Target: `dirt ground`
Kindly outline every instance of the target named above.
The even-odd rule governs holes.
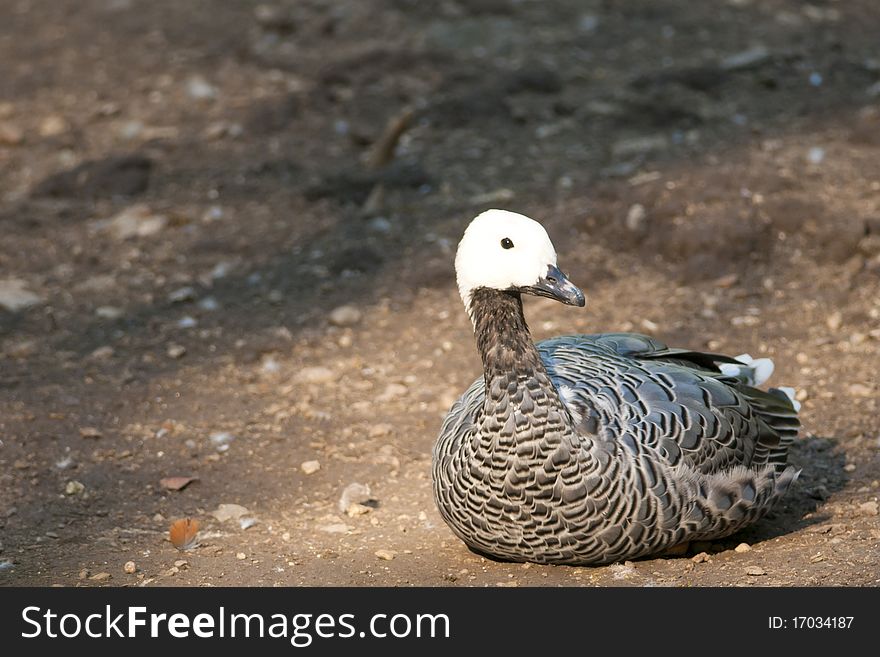
[[[880,11],[875,0],[578,1],[482,0],[266,0],[190,0],[8,0],[0,15],[0,585],[438,585],[875,586],[880,584],[880,358]],[[545,223],[558,249],[560,265],[589,295],[585,311],[530,299],[525,310],[536,339],[566,332],[637,330],[676,345],[775,358],[775,383],[798,388],[804,431],[790,458],[804,473],[784,504],[757,526],[728,540],[696,546],[690,554],[597,568],[546,567],[492,562],[469,552],[442,523],[431,498],[430,454],[443,414],[481,370],[470,329],[455,288],[452,259],[456,243],[470,218],[490,206],[522,211]],[[170,522],[186,516],[200,521],[199,547],[180,553],[167,539]],[[384,134],[396,117],[404,129],[390,159]],[[345,498],[362,505],[340,509],[344,489],[357,482],[370,491]],[[197,478],[179,491],[167,489],[169,477]]]

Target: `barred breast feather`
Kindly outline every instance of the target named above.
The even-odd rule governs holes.
[[[741,361],[724,356],[670,348],[652,338],[635,334],[568,335],[533,344],[523,317],[520,295],[494,290],[476,290],[470,309],[485,374],[473,383],[448,412],[433,452],[434,497],[446,523],[472,550],[506,560],[580,565],[603,564],[655,554],[689,540],[723,538],[756,521],[776,503],[797,477],[796,469],[786,465],[788,448],[800,428],[794,403],[782,390],[759,391]]]

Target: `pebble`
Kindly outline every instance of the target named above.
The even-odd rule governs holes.
[[[829,315],[826,319],[826,324],[830,330],[836,331],[841,328],[842,322],[842,315],[839,311],[835,311]]]
[[[184,346],[176,344],[170,344],[167,348],[166,352],[168,356],[173,359],[178,359],[184,356],[188,352]]]
[[[644,228],[646,216],[647,216],[645,208],[642,204],[633,204],[629,209],[625,221],[625,225],[627,229],[633,232],[638,232]]]
[[[258,523],[257,519],[252,517],[243,517],[239,519],[239,525],[242,530],[246,530],[252,527]]]
[[[849,393],[854,396],[861,397],[870,397],[874,395],[873,389],[869,386],[864,384],[858,383],[854,383],[849,386]]]
[[[65,486],[65,494],[69,496],[78,495],[85,491],[85,487],[82,483],[75,480],[72,480],[67,482]]]
[[[329,321],[332,325],[340,327],[349,327],[358,324],[362,318],[362,312],[355,307],[350,305],[344,305],[334,309],[329,315]]]
[[[807,155],[807,159],[809,163],[816,165],[820,164],[825,158],[825,149],[820,147],[811,147],[808,151]]]
[[[190,286],[184,286],[173,291],[168,295],[167,299],[169,303],[179,303],[192,300],[196,297],[196,292],[194,288]]]
[[[238,520],[250,512],[247,508],[237,504],[224,503],[219,505],[211,514],[214,518],[220,522],[225,522],[229,520]]]
[[[24,140],[24,134],[22,130],[13,124],[5,121],[0,122],[0,145],[11,146],[20,145]]]
[[[362,504],[356,503],[351,503],[347,508],[345,512],[348,517],[355,517],[364,515],[368,514],[372,511],[371,507]]]
[[[766,574],[766,571],[762,568],[758,566],[749,566],[746,570],[746,574],[750,576],[761,576]]]
[[[79,429],[79,433],[82,438],[93,439],[97,439],[101,438],[103,434],[99,429],[92,427],[82,427]]]
[[[163,215],[156,214],[145,204],[136,204],[125,209],[110,219],[108,224],[110,232],[119,240],[124,240],[135,237],[148,237],[158,233],[168,224],[168,219]]]
[[[406,394],[408,390],[405,385],[398,383],[392,383],[387,385],[382,393],[377,397],[377,401],[388,401],[402,396]]]
[[[68,125],[64,118],[58,115],[51,115],[44,118],[41,122],[39,128],[39,134],[43,137],[52,137],[60,135],[68,130]]]
[[[375,551],[375,556],[381,560],[390,561],[394,559],[397,554],[393,551],[384,549],[380,549]]]
[[[302,463],[300,467],[303,473],[307,475],[313,474],[320,470],[321,466],[317,460],[310,460]]]
[[[124,564],[123,570],[127,574],[133,574],[137,571],[137,567],[134,561],[129,561]]]
[[[862,514],[868,516],[877,516],[880,512],[880,508],[877,501],[869,501],[859,505],[859,509]]]
[[[210,443],[219,451],[226,451],[231,443],[235,440],[235,436],[228,432],[215,432],[210,434],[209,439]]]
[[[108,345],[104,345],[93,350],[90,355],[92,359],[97,360],[106,360],[112,357],[116,353],[113,347]]]
[[[355,482],[348,485],[343,491],[338,502],[338,507],[341,512],[347,513],[353,504],[361,505],[370,499],[371,492],[368,485]]]
[[[844,471],[850,473],[848,472],[853,472],[855,471],[857,466],[852,463],[848,463],[844,465]]]
[[[101,572],[93,575],[89,577],[89,580],[96,581],[106,581],[112,578],[110,573],[105,572]]]
[[[646,154],[655,151],[665,150],[668,146],[668,138],[664,135],[647,136],[623,139],[615,142],[611,148],[612,155],[616,158],[622,158]]]
[[[20,279],[14,278],[8,278],[6,279],[0,279],[0,307],[14,313],[36,305],[44,301],[41,297],[29,289],[26,282]]]
[[[34,355],[38,349],[38,345],[36,341],[32,340],[23,340],[10,344],[5,348],[4,353],[11,358],[24,359]]]
[[[690,559],[695,563],[706,563],[710,561],[710,558],[707,552],[700,552]]]
[[[184,316],[177,321],[177,327],[183,329],[187,329],[194,328],[198,325],[198,321],[194,318],[190,316]]]
[[[333,382],[336,378],[336,374],[329,368],[321,366],[307,367],[303,368],[297,373],[296,378],[299,382],[318,384]]]
[[[368,435],[371,438],[382,437],[393,433],[393,425],[386,423],[378,423],[369,428]]]
[[[216,98],[218,94],[216,87],[206,80],[203,76],[196,75],[189,78],[186,83],[186,91],[191,98],[198,100],[210,100]]]
[[[746,543],[740,543],[734,548],[735,552],[739,553],[743,553],[748,552],[752,549],[750,545]]]
[[[243,560],[247,558],[245,553],[241,552],[238,552],[236,555],[236,559],[241,560]]]
[[[123,310],[117,307],[111,306],[100,306],[95,311],[95,315],[100,318],[105,319],[113,320],[121,318],[124,314]]]
[[[759,45],[726,57],[719,63],[722,69],[728,71],[736,71],[755,67],[770,59],[770,53],[764,45]]]
[[[198,302],[198,307],[203,310],[208,311],[215,311],[219,309],[219,302],[213,297],[205,297]]]

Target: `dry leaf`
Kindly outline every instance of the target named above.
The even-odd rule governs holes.
[[[160,480],[160,485],[165,489],[177,491],[181,490],[197,479],[197,477],[168,477]]]
[[[169,534],[169,538],[172,544],[179,550],[183,551],[192,549],[198,546],[197,537],[199,526],[198,520],[188,518],[175,521],[170,527]]]

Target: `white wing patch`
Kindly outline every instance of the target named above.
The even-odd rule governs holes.
[[[723,363],[719,365],[719,368],[724,375],[740,379],[747,384],[756,387],[765,383],[772,375],[775,368],[773,361],[768,358],[753,359],[749,354],[742,354],[734,358],[744,365],[737,365],[730,363]]]

